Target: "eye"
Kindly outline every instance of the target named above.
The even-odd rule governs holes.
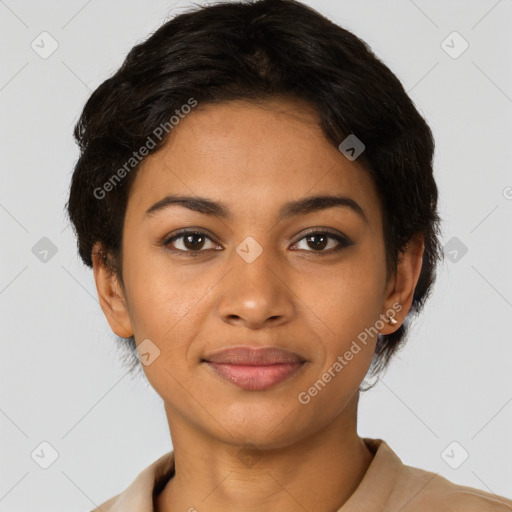
[[[209,249],[222,250],[221,246],[215,243],[207,233],[195,230],[185,229],[174,234],[163,241],[162,244],[169,250],[176,253],[183,253],[194,256]],[[320,254],[332,254],[352,245],[354,243],[343,235],[324,230],[317,230],[308,233],[291,246],[293,250],[297,249]],[[303,246],[299,247],[302,242]]]
[[[193,253],[202,252],[207,249],[215,249],[220,246],[214,243],[212,239],[204,232],[188,230],[183,230],[166,239],[166,240],[162,243],[172,251]],[[208,242],[211,244],[208,248]]]
[[[353,244],[348,238],[342,235],[328,231],[312,231],[295,243],[293,247],[297,247],[303,242],[303,248],[299,247],[300,250],[305,250],[308,252],[313,252],[329,254],[340,251],[340,250]],[[314,249],[309,251],[306,247]],[[330,250],[325,250],[327,246]]]

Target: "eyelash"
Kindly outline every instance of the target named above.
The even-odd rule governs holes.
[[[328,235],[328,238],[333,239],[340,243],[338,247],[327,251],[323,250],[319,251],[312,250],[306,251],[321,256],[340,252],[343,249],[353,245],[353,242],[345,236],[339,234],[327,229],[315,230],[305,233],[300,239],[293,243],[294,246],[306,238],[315,235]],[[216,242],[206,233],[201,231],[190,229],[183,229],[166,238],[162,243],[169,251],[180,255],[196,257],[208,250],[201,249],[196,251],[168,248],[168,246],[173,242],[187,235],[199,235],[204,237],[212,242]]]

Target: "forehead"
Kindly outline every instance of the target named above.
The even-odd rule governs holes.
[[[368,215],[378,222],[380,218],[379,202],[373,180],[357,161],[351,162],[326,138],[320,126],[316,111],[307,103],[297,100],[254,102],[241,99],[220,104],[198,106],[175,126],[167,143],[160,151],[146,158],[139,168],[130,193],[129,210],[144,211],[167,194],[197,195],[232,205],[235,216],[246,217],[254,214],[254,207],[263,212],[276,212],[283,203],[309,195],[332,194],[347,195],[360,204]]]

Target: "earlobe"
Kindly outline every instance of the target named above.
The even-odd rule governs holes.
[[[126,301],[121,287],[115,274],[106,266],[101,245],[99,242],[94,245],[92,252],[94,275],[99,302],[105,316],[113,332],[120,337],[127,338],[133,336],[133,331],[130,320]]]
[[[396,274],[390,286],[388,295],[385,302],[387,310],[385,314],[387,321],[385,327],[381,330],[381,334],[390,334],[398,329],[401,325],[411,307],[415,290],[421,271],[423,261],[424,245],[424,236],[420,233],[415,236],[409,241],[404,250],[400,254]],[[391,321],[392,316],[395,321]]]

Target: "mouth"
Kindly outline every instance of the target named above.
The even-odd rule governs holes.
[[[245,390],[256,391],[262,391],[273,387],[296,374],[307,361],[297,354],[281,348],[271,347],[258,348],[244,347],[233,347],[207,356],[202,360],[211,370],[224,379]]]

